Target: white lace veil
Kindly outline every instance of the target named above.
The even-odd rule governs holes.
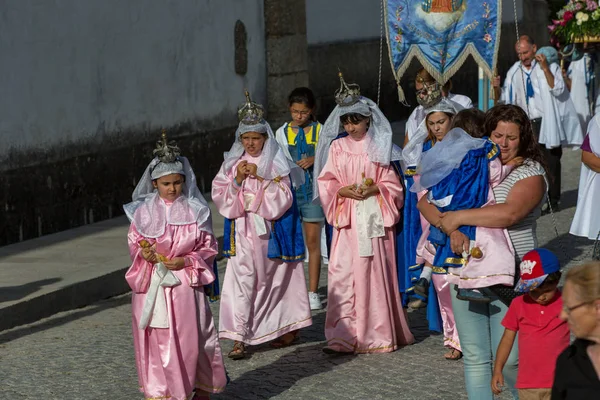
[[[353,113],[357,113],[371,118],[369,129],[367,133],[370,139],[367,150],[371,162],[378,163],[382,165],[389,165],[391,161],[396,161],[401,159],[401,153],[399,147],[392,145],[392,131],[390,123],[378,107],[372,100],[361,96],[357,102],[348,106],[337,105],[327,119],[321,131],[317,147],[314,166],[313,201],[318,201],[319,194],[318,189],[318,178],[327,161],[331,143],[338,135],[344,131],[341,121],[341,117],[347,114]]]
[[[196,223],[200,229],[212,234],[212,230],[209,206],[197,187],[196,177],[187,158],[179,156],[176,161],[169,163],[161,162],[157,156],[150,162],[132,194],[132,202],[123,206],[125,212],[130,221],[134,224],[139,233],[148,238],[156,238],[163,235],[167,224],[172,225],[185,225]],[[181,196],[174,201],[168,208],[160,198],[152,183],[152,173],[159,164],[162,176],[174,173],[184,174],[185,180]],[[136,212],[143,204],[145,207]]]
[[[423,153],[416,172],[421,178],[415,182],[409,191],[417,193],[423,190],[431,188],[448,176],[453,170],[459,167],[462,161],[468,152],[472,150],[481,148],[486,144],[487,140],[472,137],[461,128],[454,128],[447,133],[443,140],[427,151]]]
[[[404,171],[408,167],[415,166],[418,164],[421,158],[423,145],[429,135],[426,122],[429,115],[435,112],[443,112],[454,115],[464,108],[461,105],[445,97],[442,97],[439,102],[432,106],[425,109],[425,117],[419,125],[418,129],[414,133],[407,144],[402,151],[402,164]]]
[[[234,143],[229,151],[224,153],[224,168],[225,172],[229,172],[244,153],[244,148],[241,141],[241,136],[247,132],[266,133],[267,137],[262,149],[261,156],[257,169],[257,175],[267,180],[271,180],[279,176],[282,177],[290,175],[290,178],[295,185],[302,185],[304,182],[304,171],[286,157],[275,137],[269,123],[263,120],[262,122],[250,125],[240,122],[236,131]]]

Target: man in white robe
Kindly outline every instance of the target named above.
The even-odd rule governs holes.
[[[536,55],[537,47],[534,42],[529,36],[523,35],[518,40],[515,47],[519,60],[509,70],[505,79],[500,99],[505,103],[518,105],[527,113],[530,119],[548,168],[550,177],[550,183],[548,192],[551,205],[554,210],[558,209],[561,191],[561,161],[563,145],[578,146],[583,142],[583,132],[561,73],[560,66],[555,63],[549,64],[543,54]],[[494,86],[500,87],[500,80],[498,76],[494,81]]]

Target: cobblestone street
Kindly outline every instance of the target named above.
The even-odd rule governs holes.
[[[267,344],[250,348],[249,358],[238,361],[225,360],[231,382],[223,394],[215,395],[213,399],[408,399],[466,399],[462,361],[446,361],[443,357],[442,337],[427,333],[423,313],[410,313],[411,327],[417,338],[417,343],[389,354],[332,357],[322,353],[325,310],[313,314],[313,326],[303,330],[300,343],[285,349],[275,350]],[[0,384],[3,398],[12,400],[55,399],[125,400],[143,398],[138,391],[131,332],[130,295],[124,295],[103,301],[88,307],[59,314],[33,324],[0,332]],[[580,152],[565,151],[563,159],[563,195],[561,211],[555,215],[560,236],[556,239],[551,216],[544,216],[539,220],[538,233],[541,245],[554,250],[568,267],[577,264],[591,256],[593,241],[569,236],[568,231],[576,203]],[[326,293],[326,268],[321,277],[321,295]],[[232,341],[222,341],[223,350],[226,354],[232,348]],[[218,316],[218,302],[211,306],[216,320]],[[225,263],[220,263],[220,274],[224,272]],[[501,399],[510,398],[504,393]]]

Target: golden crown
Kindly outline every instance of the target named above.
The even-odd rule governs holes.
[[[342,72],[340,71],[338,75],[340,79],[340,87],[335,93],[335,100],[338,105],[343,106],[349,106],[354,104],[358,102],[361,96],[360,91],[359,85],[355,84],[348,84],[344,81]]]
[[[245,94],[246,98],[246,102],[238,109],[238,118],[240,122],[246,125],[253,125],[258,124],[264,122],[264,108],[259,104],[251,101],[250,94],[246,89]]]

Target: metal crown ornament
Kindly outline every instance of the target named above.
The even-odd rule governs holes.
[[[238,118],[240,122],[246,125],[253,125],[261,123],[264,121],[264,108],[259,104],[251,101],[250,94],[246,89],[245,93],[246,99],[246,103],[238,109]]]
[[[438,82],[433,82],[427,83],[423,81],[423,88],[417,92],[417,102],[425,108],[431,107],[439,102],[443,97],[442,93],[441,86]]]
[[[175,162],[178,158],[181,152],[179,148],[174,141],[168,142],[167,137],[166,130],[162,129],[161,139],[157,142],[156,147],[153,151],[153,155],[158,158],[161,162],[166,163],[170,163]]]
[[[360,89],[359,85],[355,84],[347,84],[343,78],[343,74],[339,71],[338,75],[340,79],[340,87],[335,93],[335,100],[338,105],[343,106],[350,106],[358,102],[361,98]]]

